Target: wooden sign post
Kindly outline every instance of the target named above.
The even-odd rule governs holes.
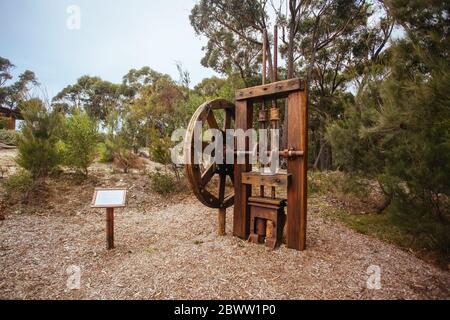
[[[96,208],[106,208],[106,237],[107,249],[110,250],[114,248],[114,208],[126,207],[126,194],[127,190],[119,188],[96,188],[92,200],[91,207]]]

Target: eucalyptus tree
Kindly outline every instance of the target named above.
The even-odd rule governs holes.
[[[34,72],[27,70],[20,74],[17,80],[13,83],[8,85],[8,82],[14,78],[12,72],[15,66],[11,61],[5,58],[0,57],[0,106],[8,108],[14,110],[18,109],[22,104],[30,98],[29,93],[32,87],[37,86],[38,82]]]

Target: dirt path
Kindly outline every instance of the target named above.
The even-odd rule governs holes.
[[[65,216],[13,214],[0,223],[0,298],[65,299],[239,299],[385,299],[450,298],[450,275],[393,246],[355,232],[321,217],[320,212],[325,209],[320,199],[312,199],[309,206],[308,249],[301,253],[283,247],[272,252],[262,247],[231,237],[231,209],[229,209],[228,236],[220,237],[215,234],[215,211],[203,207],[191,196],[169,206],[144,213],[137,209],[116,212],[116,249],[109,252],[105,251],[104,217],[102,210],[86,210],[72,216]],[[367,269],[371,264],[381,267],[381,290],[366,289]],[[71,264],[81,267],[81,286],[79,290],[68,290],[66,284],[68,277],[66,270]]]

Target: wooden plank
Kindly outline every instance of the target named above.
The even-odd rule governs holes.
[[[226,235],[226,208],[219,208],[218,211],[218,234],[219,236],[223,236]]]
[[[246,240],[248,238],[250,230],[250,209],[248,205],[248,199],[251,195],[251,185],[246,185],[242,184],[242,173],[250,171],[252,166],[248,162],[248,156],[246,156],[247,163],[243,164],[234,164],[234,189],[235,191],[233,219],[233,235],[234,235]],[[236,101],[235,116],[235,128],[246,130],[252,127],[253,105],[252,103],[246,100]],[[248,151],[248,136],[246,139],[246,148]]]
[[[286,200],[284,199],[277,198],[259,197],[249,197],[249,203],[250,203],[268,204],[279,207],[281,206],[285,206],[285,204]]]
[[[290,92],[297,91],[301,91],[305,90],[305,84],[304,80],[298,79],[290,79],[288,80],[280,81],[268,84],[242,89],[236,91],[236,100],[238,101],[247,99],[256,100],[260,100],[266,98],[276,99],[281,98],[285,98]]]
[[[247,172],[242,174],[242,183],[257,186],[281,187],[287,188],[291,175],[286,173],[280,173],[272,175],[262,175],[258,172]]]
[[[291,182],[288,188],[287,229],[287,247],[299,250],[304,250],[306,246],[307,199],[307,134],[308,124],[307,101],[307,90],[290,93],[288,97],[288,148],[303,151],[303,156],[288,158],[288,172],[292,174]]]

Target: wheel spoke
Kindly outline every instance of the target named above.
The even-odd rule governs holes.
[[[219,202],[221,202],[222,203],[225,197],[225,188],[226,176],[225,174],[221,174],[220,176],[219,191]]]
[[[226,129],[230,129],[231,127],[231,120],[232,114],[231,116],[231,111],[227,110],[229,109],[224,109],[225,113],[224,130],[225,131]]]
[[[207,120],[208,124],[211,129],[215,129],[220,130],[216,120],[215,118],[212,110],[210,110],[207,116]]]
[[[215,163],[211,163],[202,174],[201,177],[201,186],[205,187],[214,175],[216,171],[216,165]]]
[[[225,198],[223,202],[224,206],[224,207],[228,207],[234,204],[234,194],[231,194],[229,195]]]

